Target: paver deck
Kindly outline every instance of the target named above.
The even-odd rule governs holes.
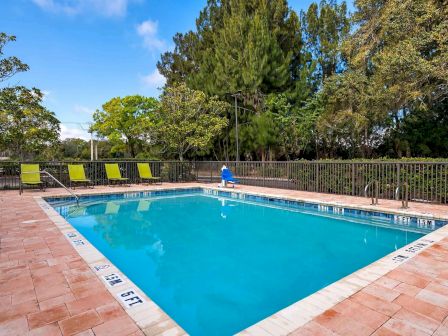
[[[17,191],[0,191],[0,335],[143,335],[143,333],[58,229],[36,202],[34,196],[66,195],[62,189],[49,189],[46,193],[28,190],[20,197]],[[421,252],[395,269],[324,312],[290,334],[292,335],[448,335],[448,236]],[[308,201],[321,201],[355,207],[401,212],[401,202],[380,200],[380,205],[373,207],[369,205],[370,200],[364,198],[245,186],[238,186],[239,190],[274,195],[292,197]],[[99,187],[92,189],[78,189],[78,193],[97,193],[131,191],[178,187],[201,186],[195,183],[171,184],[167,183],[161,186]],[[425,215],[431,214],[439,218],[448,218],[448,206],[420,203],[410,203],[410,208],[404,212]],[[286,335],[280,319],[268,328],[253,328],[247,335]],[[154,335],[164,335],[159,331],[154,331]]]

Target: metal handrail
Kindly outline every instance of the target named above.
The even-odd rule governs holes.
[[[369,187],[373,184],[375,184],[375,190],[371,198],[371,205],[378,205],[379,186],[379,184],[377,180],[372,180],[366,185],[364,189],[364,193],[365,197],[369,197],[368,196],[367,192]]]
[[[79,204],[79,197],[65,186],[64,184],[57,179],[51,174],[45,170],[40,171],[41,174],[45,174],[51,178],[58,184],[62,187],[76,199],[76,202],[78,206]]]
[[[408,206],[409,187],[408,183],[405,182],[401,185],[399,184],[396,189],[395,192],[395,198],[396,200],[400,200],[399,193],[400,187],[403,186],[405,191],[404,194],[405,192],[404,198],[400,201],[402,201],[402,208],[407,210]]]

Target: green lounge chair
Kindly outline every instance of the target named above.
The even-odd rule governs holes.
[[[112,185],[112,182],[121,183],[123,184],[128,181],[128,178],[123,178],[121,175],[118,164],[116,163],[112,163],[114,164],[105,164],[106,173],[109,184],[110,185]]]
[[[160,177],[154,177],[152,174],[151,169],[149,163],[137,163],[138,170],[139,174],[140,180],[142,183],[145,179],[148,183],[155,182],[153,183],[160,182],[161,184],[161,180]]]
[[[81,184],[85,184],[86,188],[90,186],[93,188],[93,186],[90,179],[87,179],[85,173],[84,166],[81,164],[68,164],[68,168],[70,183],[70,185],[74,190],[77,183]]]
[[[41,179],[40,172],[40,168],[38,164],[21,164],[20,184],[19,187],[20,188],[19,193],[22,194],[24,185],[37,186],[39,186],[42,191],[45,191],[45,187],[44,183]]]

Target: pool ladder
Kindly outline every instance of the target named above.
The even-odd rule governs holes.
[[[76,203],[79,207],[79,197],[73,192],[69,189],[61,182],[51,174],[45,170],[40,171],[41,174],[45,174],[46,175],[52,179],[59,185],[62,187],[75,198],[76,202]]]
[[[403,184],[399,184],[395,190],[395,198],[396,200],[400,200],[400,194],[399,196],[400,187],[404,187],[404,198],[402,198],[402,209],[406,209],[410,207],[408,205],[409,191],[409,187],[408,183],[404,182]],[[403,188],[401,188],[402,192],[403,195]]]
[[[365,197],[368,197],[368,190],[373,184],[375,187],[373,194],[372,192],[371,201],[371,205],[378,205],[379,188],[379,184],[377,180],[372,180],[366,185],[364,189],[364,193]]]

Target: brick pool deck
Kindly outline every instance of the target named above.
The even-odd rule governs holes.
[[[21,197],[17,191],[0,191],[0,335],[176,335],[183,334],[182,330],[158,321],[150,328],[141,329],[128,314],[39,205],[35,196],[66,195],[63,189],[50,189],[45,192],[27,190]],[[378,279],[363,286],[358,290],[296,329],[290,335],[377,335],[448,335],[448,231],[444,230],[444,237]],[[380,210],[390,212],[416,214],[448,219],[448,206],[419,203],[410,203],[410,208],[404,211],[400,209],[401,202],[381,200],[379,206],[369,206],[370,200],[364,198],[245,186],[239,186],[236,190],[294,198],[309,201],[325,202],[359,208]],[[152,189],[199,186],[210,187],[216,185],[190,183],[176,184],[167,183],[161,186],[99,187],[92,189],[80,189],[75,192],[82,194],[148,190]],[[275,315],[269,324],[258,324],[240,333],[248,335],[285,335],[289,333],[282,324],[282,318],[276,320]]]

